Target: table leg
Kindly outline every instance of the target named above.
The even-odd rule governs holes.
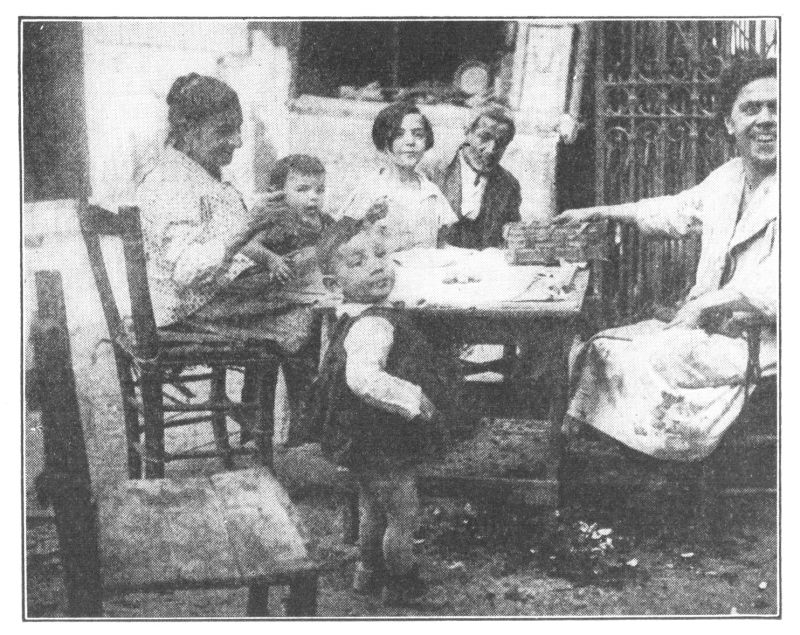
[[[269,598],[269,585],[262,582],[253,582],[249,585],[247,608],[246,616],[251,617],[265,617],[269,616],[268,602]]]
[[[559,328],[559,346],[554,355],[554,362],[550,377],[548,388],[551,400],[549,411],[551,452],[556,462],[556,477],[558,481],[559,499],[557,506],[562,507],[568,498],[566,490],[568,475],[567,465],[568,459],[567,439],[562,431],[563,422],[567,412],[569,403],[569,356],[575,333],[575,325],[571,323]]]
[[[298,574],[289,586],[289,593],[286,600],[285,609],[287,617],[302,617],[315,616],[317,609],[317,599],[318,577],[317,573],[307,573],[305,574]]]

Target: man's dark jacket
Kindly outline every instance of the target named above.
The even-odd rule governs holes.
[[[521,201],[521,194],[519,182],[511,173],[498,165],[488,175],[479,214],[474,220],[464,217],[461,212],[462,197],[461,176],[461,164],[458,152],[449,164],[442,163],[431,166],[429,172],[431,180],[439,186],[460,220],[453,225],[442,229],[441,240],[445,243],[459,247],[477,249],[502,246],[503,240],[502,230],[505,223],[518,222],[520,218],[519,209]]]

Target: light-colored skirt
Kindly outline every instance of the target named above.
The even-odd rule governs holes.
[[[573,392],[568,415],[589,425],[634,449],[660,459],[691,461],[705,458],[715,449],[724,433],[737,417],[744,404],[748,349],[746,339],[707,333],[701,329],[665,328],[665,322],[651,320],[632,325],[606,330],[589,340],[577,356],[573,368]]]

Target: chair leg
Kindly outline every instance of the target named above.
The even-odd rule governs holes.
[[[298,574],[293,580],[289,586],[289,593],[285,605],[285,611],[287,616],[292,617],[302,617],[315,616],[317,611],[318,574],[315,572],[311,573]]]
[[[162,387],[158,375],[151,372],[142,372],[140,386],[143,409],[145,440],[145,463],[144,470],[145,478],[163,478],[165,469],[164,462],[164,420]]]
[[[268,599],[269,601],[269,584],[261,582],[252,582],[249,587],[246,616],[250,617],[265,617],[269,616]]]
[[[137,448],[141,442],[141,432],[138,412],[133,403],[136,398],[135,388],[130,365],[118,359],[117,364],[118,377],[121,388],[127,446],[128,478],[133,479],[140,479],[142,475],[142,464],[141,455]]]
[[[353,491],[347,494],[346,503],[343,513],[344,537],[345,544],[353,545],[357,543],[359,537],[360,523],[360,514],[358,489],[354,487]]]
[[[242,386],[240,399],[241,403],[249,403],[255,401],[257,394],[258,367],[246,366],[244,369],[243,386]],[[251,425],[245,425],[240,422],[240,445],[243,445],[252,440],[253,434],[253,430]]]
[[[258,407],[256,429],[254,431],[260,462],[271,470],[273,469],[273,451],[275,392],[274,377],[267,365],[260,365],[255,373],[256,391],[256,400]]]
[[[234,463],[228,436],[226,412],[220,410],[212,412],[211,421],[217,449],[220,454],[223,464],[226,470],[230,470],[234,469]],[[226,369],[223,367],[212,367],[211,389],[210,393],[212,401],[222,401],[227,397],[226,388]]]
[[[718,508],[717,500],[718,494],[716,483],[716,476],[713,464],[713,457],[710,457],[697,466],[697,474],[695,478],[694,489],[695,488],[692,512],[692,529],[694,533],[695,540],[700,544],[709,546],[714,544],[719,531],[719,524],[717,516]]]

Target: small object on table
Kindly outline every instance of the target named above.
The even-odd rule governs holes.
[[[442,282],[447,285],[452,284],[474,284],[480,282],[481,278],[477,276],[472,275],[460,274],[456,274],[444,278]]]
[[[360,101],[385,101],[384,96],[379,82],[375,81],[368,84],[362,87],[344,85],[339,87],[339,97],[343,99],[348,99]]]
[[[558,226],[548,222],[533,222],[529,223],[510,223],[503,229],[507,245],[507,261],[513,265],[555,265],[562,261],[574,263],[606,258],[607,236],[607,226],[606,222],[586,223],[577,227]]]

